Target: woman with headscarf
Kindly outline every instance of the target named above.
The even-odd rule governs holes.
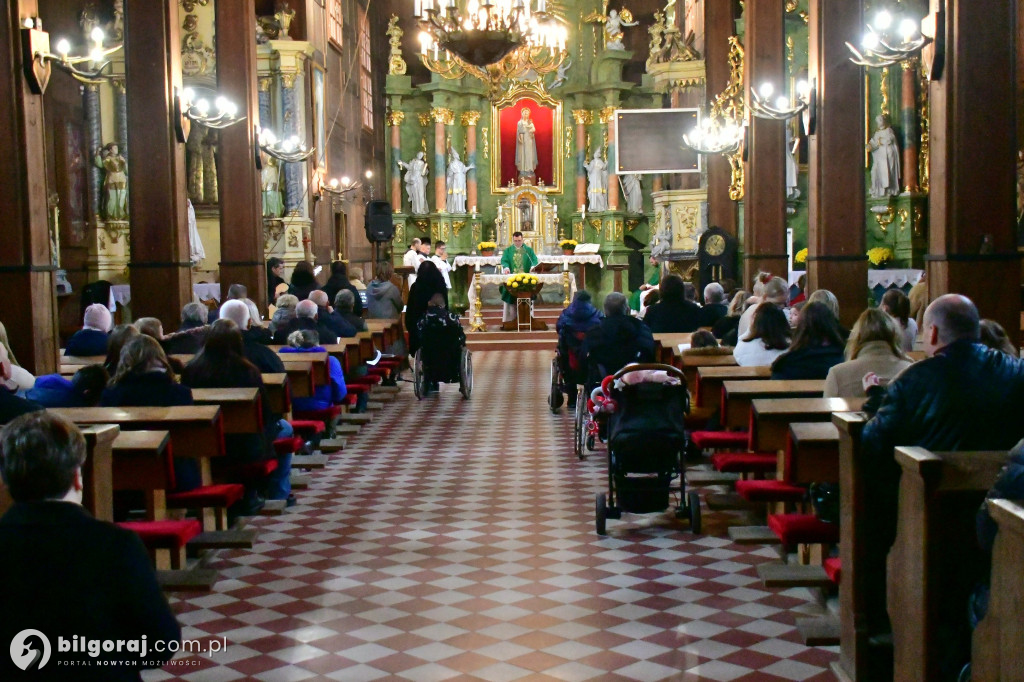
[[[426,312],[432,297],[438,293],[444,296],[446,309],[448,307],[447,286],[441,273],[435,264],[430,261],[425,261],[420,265],[417,275],[417,279],[410,289],[406,311],[405,324],[409,334],[409,355],[414,355],[420,346],[420,339],[418,324]]]

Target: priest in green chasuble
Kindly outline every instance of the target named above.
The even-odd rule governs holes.
[[[525,245],[522,232],[513,232],[513,244],[504,250],[500,264],[503,274],[516,274],[530,272],[533,267],[539,264],[539,260],[533,249],[529,245]],[[508,293],[503,283],[499,288],[504,305],[503,321],[507,322],[516,319],[515,298]]]

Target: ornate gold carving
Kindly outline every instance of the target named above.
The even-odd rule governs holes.
[[[387,125],[393,127],[401,125],[405,117],[405,112],[393,110],[388,110],[386,117]]]
[[[571,158],[572,153],[573,137],[573,130],[572,126],[565,126],[564,130],[565,140],[565,158]]]
[[[886,212],[880,213],[872,211],[872,213],[883,235],[888,236],[888,228],[896,218],[896,211],[893,206],[889,206]]]
[[[573,238],[579,243],[583,243],[585,240],[584,235],[584,231],[585,223],[582,221],[573,221]]]
[[[395,223],[395,234],[394,241],[400,245],[404,247],[405,241],[405,225],[404,221],[400,221]]]
[[[489,146],[488,142],[489,132],[489,127],[482,127],[480,133],[481,131],[481,140],[482,144],[481,149],[482,155],[485,160],[489,159]]]
[[[921,205],[915,205],[913,208],[913,235],[919,237],[923,235],[923,211]]]
[[[181,4],[186,13],[192,13],[197,5],[205,7],[209,4],[209,0],[181,0]]]
[[[271,88],[273,81],[273,76],[264,76],[258,78],[258,87],[261,92],[269,92]]]
[[[593,114],[591,111],[584,109],[576,109],[571,111],[574,120],[577,125],[589,125],[593,123]]]
[[[730,69],[730,77],[729,84],[714,100],[709,115],[711,120],[724,120],[739,125],[743,123],[745,112],[745,101],[743,75],[744,69],[745,51],[737,36],[731,36],[728,40],[730,48],[728,58]],[[731,175],[729,191],[730,198],[735,201],[741,200],[745,193],[745,181],[742,157],[740,152],[725,156],[730,162]]]
[[[626,230],[632,232],[640,223],[640,219],[634,219],[626,218],[625,224]]]
[[[920,134],[919,157],[919,188],[920,192],[927,194],[930,188],[930,103],[928,83],[922,73],[922,83],[920,89]]]
[[[419,218],[414,220],[414,224],[421,233],[426,233],[428,230],[430,224],[428,220],[423,218]]]
[[[742,200],[745,195],[745,172],[741,153],[738,152],[727,157],[730,164],[731,173],[729,191],[730,199],[736,201]]]
[[[203,75],[214,69],[216,60],[216,51],[205,44],[199,31],[198,16],[194,14],[186,14],[183,20],[181,31],[181,70],[184,75],[191,76]]]
[[[880,74],[880,94],[881,98],[880,107],[880,113],[883,115],[889,115],[889,69],[887,67],[881,69]]]
[[[900,220],[899,232],[904,232],[907,227],[907,223],[910,216],[910,212],[905,208],[901,208],[897,211],[897,215]]]
[[[624,222],[620,219],[616,219],[614,222],[614,230],[613,239],[617,242],[623,242],[623,232]]]
[[[702,86],[705,82],[703,78],[695,77],[693,78],[687,78],[674,80],[670,82],[670,87],[677,90],[684,90],[688,88]]]
[[[437,242],[435,241],[441,240],[441,228],[440,224],[436,222],[432,222],[430,228],[430,233],[432,242]]]
[[[786,38],[786,56],[788,67],[788,72],[791,77],[794,74],[796,66],[795,65],[795,40],[793,35],[788,35]]]
[[[452,223],[453,235],[457,237],[461,231],[466,225],[466,221],[455,221]]]
[[[602,227],[602,224],[600,219],[593,218],[589,220],[590,226],[594,229],[600,232]]]
[[[699,217],[700,213],[699,206],[691,205],[675,205],[674,210],[674,221],[676,229],[673,234],[672,248],[693,253],[697,250],[698,242]]]
[[[293,228],[288,230],[287,235],[287,246],[290,248],[299,248],[299,240],[298,231]]]
[[[288,88],[294,88],[297,77],[297,73],[282,73],[281,78],[283,87]]]
[[[119,93],[123,95],[126,91],[126,82],[124,77],[116,77],[111,79],[111,84],[114,89]]]
[[[421,127],[428,127],[431,122],[431,112],[424,112],[417,114],[418,121]]]
[[[608,124],[613,119],[614,113],[616,106],[606,106],[601,109],[599,113],[599,117],[602,124]]]
[[[435,122],[444,124],[445,125],[452,125],[454,122],[454,113],[451,109],[443,107],[435,107],[431,109],[430,115]]]
[[[471,126],[476,126],[478,123],[482,115],[480,111],[474,111],[466,111],[461,114],[461,124],[466,127]]]
[[[515,50],[496,63],[481,67],[467,63],[450,53],[447,61],[440,60],[428,54],[420,53],[420,61],[431,71],[446,79],[457,80],[468,74],[482,81],[487,87],[487,96],[492,102],[502,97],[502,90],[507,82],[513,88],[518,81],[516,76],[532,71],[539,76],[543,76],[556,70],[568,55],[567,50],[554,50],[544,47],[532,47],[524,46]],[[538,78],[537,83],[543,89],[543,81]]]
[[[551,97],[545,91],[542,82],[530,82],[513,80],[503,97],[492,103],[490,120],[493,124],[499,121],[499,113],[502,108],[513,104],[524,97],[552,110],[552,121],[556,125],[563,120],[563,107],[562,102]],[[562,193],[563,173],[563,164],[562,135],[552,133],[552,149],[553,159],[552,166],[553,184],[539,188],[544,192],[550,194],[558,194]],[[493,194],[506,194],[513,190],[502,184],[501,173],[501,143],[500,134],[497,130],[491,141],[491,152],[495,160],[491,165],[491,186]],[[488,149],[485,141],[484,150]]]
[[[269,252],[271,246],[280,240],[284,234],[284,223],[279,219],[273,218],[271,219],[264,219],[263,223],[265,240],[265,251]]]
[[[785,0],[785,11],[788,13],[793,13],[797,11],[798,7],[798,0]]]
[[[390,49],[389,64],[389,74],[403,75],[407,70],[407,66],[402,56],[401,46],[401,42],[404,32],[398,25],[399,19],[397,15],[392,14],[387,29],[386,34],[389,38]]]

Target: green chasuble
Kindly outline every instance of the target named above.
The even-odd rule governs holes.
[[[504,250],[500,264],[503,272],[506,267],[512,274],[527,273],[535,266],[539,264],[539,260],[534,251],[529,245],[524,244],[522,247],[518,248],[512,245]],[[503,283],[499,288],[502,300],[507,303],[513,304],[515,300],[506,290],[505,286]]]
[[[635,311],[639,311],[641,307],[641,295],[647,292],[647,290],[643,291],[637,290],[632,292],[629,301],[630,308]],[[660,282],[661,267],[657,267],[654,271],[648,281],[647,284],[651,286],[657,286]]]

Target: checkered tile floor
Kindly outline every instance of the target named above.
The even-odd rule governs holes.
[[[773,550],[732,545],[723,535],[724,518],[705,513],[707,535],[695,536],[668,514],[629,517],[609,523],[609,536],[600,539],[594,532],[594,494],[606,484],[603,450],[581,463],[571,453],[571,419],[564,410],[553,416],[544,405],[551,353],[535,351],[476,353],[474,399],[463,402],[454,385],[443,385],[441,393],[418,403],[409,386],[322,471],[313,471],[311,488],[300,492],[300,504],[284,516],[254,519],[260,537],[253,550],[224,553],[214,565],[223,576],[212,594],[172,602],[187,638],[227,638],[227,651],[204,657],[181,657],[162,671],[145,672],[145,680],[414,680],[483,680],[494,682],[541,680],[834,680],[827,669],[836,651],[803,647],[793,626],[797,617],[820,612],[805,590],[772,591],[761,588],[754,566],[775,559]]]

